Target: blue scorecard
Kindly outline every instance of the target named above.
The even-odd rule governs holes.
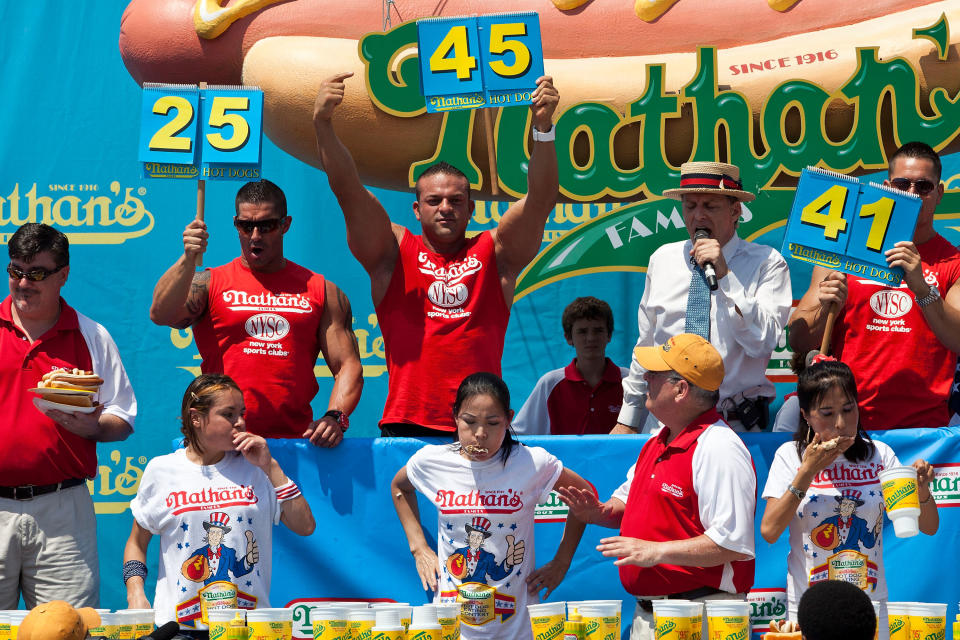
[[[211,86],[202,90],[192,85],[170,85],[144,84],[138,157],[145,178],[170,178],[247,180],[259,178],[261,173],[263,93],[258,87],[230,86]]]
[[[884,254],[897,242],[913,238],[922,201],[917,195],[874,183],[862,184],[855,178],[823,169],[808,167],[801,174],[788,222],[782,251],[784,255],[839,271],[881,281],[897,287],[903,278],[902,269],[888,267]]]
[[[530,104],[536,81],[543,73],[543,54],[539,18],[536,12],[495,13],[477,17],[426,18],[417,21],[421,85],[428,112]]]

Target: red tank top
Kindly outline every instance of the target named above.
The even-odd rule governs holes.
[[[313,370],[319,353],[318,329],[323,311],[325,286],[323,277],[289,261],[284,269],[274,273],[251,272],[238,258],[227,264],[210,270],[207,311],[194,326],[194,337],[202,359],[201,370],[205,373],[226,373],[237,382],[244,394],[247,430],[265,437],[300,438],[313,418],[310,403],[319,387]]]
[[[947,402],[958,357],[942,345],[930,329],[906,283],[897,288],[888,287],[879,282],[847,275],[848,296],[843,311],[837,319],[833,335],[834,350],[838,358],[852,368],[857,384],[861,424],[868,430],[914,427],[939,427],[948,425],[949,417]],[[939,235],[918,246],[926,283],[937,286],[943,297],[960,276],[960,252]]]
[[[455,255],[446,256],[429,251],[419,237],[406,231],[400,245],[400,253],[386,293],[376,310],[384,341],[389,378],[387,398],[381,423],[408,423],[445,431],[456,430],[451,413],[456,391],[463,377],[483,370],[500,375],[504,339],[510,311],[503,297],[491,233],[485,232],[467,240],[465,247]]]

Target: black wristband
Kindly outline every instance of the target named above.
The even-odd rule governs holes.
[[[138,576],[145,579],[148,573],[146,564],[138,560],[129,560],[123,563],[123,580],[125,584],[131,577]]]

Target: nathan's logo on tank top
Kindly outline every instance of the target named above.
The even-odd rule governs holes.
[[[469,289],[464,281],[468,277],[482,270],[484,264],[475,256],[469,255],[463,260],[443,266],[437,265],[426,252],[419,252],[418,257],[418,268],[420,272],[436,280],[427,288],[427,296],[431,303],[441,309],[427,314],[431,317],[441,317],[450,318],[466,316],[471,313],[460,309],[469,297]]]
[[[178,491],[170,492],[166,499],[166,507],[173,509],[172,514],[177,515],[192,511],[206,511],[235,506],[247,506],[256,504],[258,500],[252,486],[238,485],[215,488],[205,488],[197,492]]]
[[[514,491],[513,489],[482,490],[475,490],[463,493],[452,490],[441,490],[437,491],[434,501],[439,511],[445,514],[470,514],[474,513],[505,514],[515,513],[521,510],[524,505],[521,492]]]
[[[815,489],[856,487],[879,484],[878,473],[883,470],[883,464],[874,462],[854,465],[835,465],[823,470],[815,476],[810,486]]]
[[[223,300],[231,311],[283,312],[302,313],[310,313],[313,309],[309,299],[299,294],[280,294],[276,295],[268,292],[252,293],[236,290],[229,290],[222,293]]]
[[[892,319],[899,318],[909,312],[913,305],[913,299],[909,292],[899,289],[895,290],[882,290],[875,293],[869,299],[870,307],[875,313],[883,318]]]

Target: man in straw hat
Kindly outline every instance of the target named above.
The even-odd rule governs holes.
[[[742,210],[741,203],[752,201],[756,196],[742,189],[737,166],[715,162],[687,162],[681,166],[681,187],[665,191],[663,196],[681,200],[683,220],[691,239],[662,246],[650,256],[643,295],[638,309],[639,347],[661,344],[671,336],[684,332],[702,335],[718,349],[728,375],[719,389],[718,410],[735,430],[767,427],[768,404],[775,396],[775,388],[765,375],[768,360],[780,337],[789,314],[792,298],[788,265],[774,248],[742,240],[736,233]],[[611,433],[650,432],[656,425],[644,407],[647,390],[643,368],[634,358],[629,376],[623,380],[624,395],[618,423]]]
[[[592,492],[565,488],[557,489],[574,516],[582,521],[620,529],[620,535],[602,539],[598,548],[604,556],[615,557],[624,589],[638,598],[630,640],[653,640],[653,601],[666,598],[692,600],[744,598],[754,580],[754,515],[756,499],[756,476],[748,449],[714,409],[724,377],[724,364],[716,348],[697,334],[679,334],[658,347],[636,347],[633,358],[644,368],[647,388],[646,408],[664,425],[645,444],[625,481],[605,504],[600,504]]]

